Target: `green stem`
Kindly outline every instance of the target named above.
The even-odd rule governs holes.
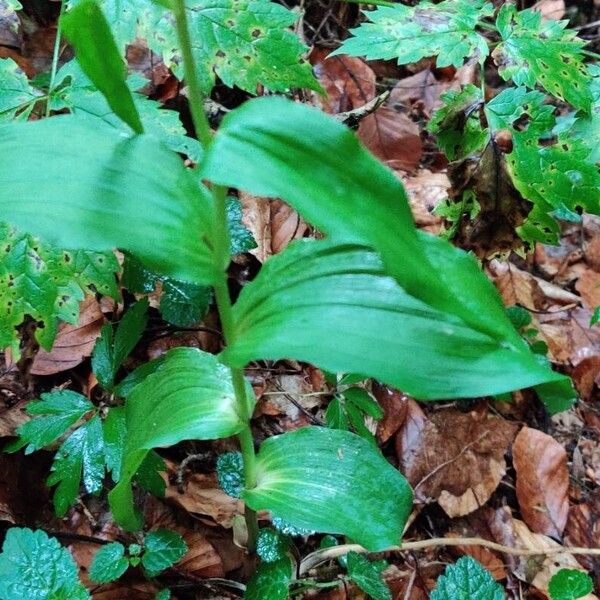
[[[231,299],[228,288],[227,269],[230,262],[230,238],[226,213],[227,197],[227,188],[215,185],[212,189],[215,209],[214,220],[213,252],[215,263],[215,271],[217,275],[214,285],[216,301],[226,346],[233,344],[235,337],[235,327]],[[206,152],[213,141],[209,122],[204,109],[204,97],[198,81],[192,49],[184,0],[173,0],[173,10],[176,21],[179,43],[183,58],[185,79],[188,84],[190,109],[197,137]],[[238,435],[244,466],[246,490],[256,486],[256,456],[250,423],[253,407],[247,395],[243,369],[230,368],[236,400],[238,413],[247,424]],[[247,549],[252,552],[256,549],[256,543],[258,532],[258,522],[256,512],[246,506],[245,517],[248,534]]]
[[[384,0],[339,0],[339,1],[348,3],[352,3],[366,5],[370,5],[388,7],[393,7],[397,5],[397,3]]]
[[[58,68],[58,63],[60,55],[60,49],[62,38],[62,17],[64,13],[66,5],[66,0],[61,0],[60,10],[54,46],[53,55],[48,93],[48,98],[46,104],[46,111],[45,115],[47,118],[50,114],[52,93],[55,85],[56,76]]]
[[[600,59],[600,54],[596,53],[592,51],[584,50],[582,50],[582,54],[586,56],[597,60]]]

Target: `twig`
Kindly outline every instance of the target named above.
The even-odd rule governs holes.
[[[407,542],[400,546],[392,546],[373,554],[396,552],[407,552],[418,551],[438,547],[475,546],[481,546],[505,554],[519,556],[534,556],[563,554],[596,556],[600,556],[600,548],[566,547],[546,548],[542,550],[534,550],[523,548],[516,548],[504,545],[481,538],[432,538],[434,539]],[[361,553],[369,552],[358,544],[347,544],[316,551],[306,556],[302,561],[299,568],[299,576],[301,576],[324,562],[340,557],[351,551]]]
[[[333,118],[345,124],[351,128],[356,128],[361,120],[373,113],[387,100],[390,94],[388,89],[362,106],[351,110],[333,115]]]

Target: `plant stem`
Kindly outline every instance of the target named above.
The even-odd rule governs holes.
[[[230,261],[230,238],[227,219],[227,188],[215,185],[212,189],[214,202],[214,221],[213,254],[215,262],[216,279],[214,286],[216,301],[226,346],[233,344],[235,337],[235,327],[231,299],[228,288],[227,271]],[[179,43],[183,58],[185,79],[189,90],[189,103],[196,134],[204,150],[207,151],[213,141],[209,122],[204,109],[204,97],[198,81],[192,49],[184,0],[173,0],[173,10],[175,14]],[[230,367],[230,371],[236,399],[238,414],[246,424],[238,436],[244,466],[245,488],[250,489],[256,486],[256,456],[250,423],[253,407],[246,392],[246,385],[243,369]],[[245,517],[248,534],[247,548],[251,552],[255,551],[258,532],[257,513],[246,506]]]
[[[387,7],[393,7],[397,5],[397,3],[384,0],[340,0],[338,1],[349,3],[368,5],[380,6]]]
[[[46,111],[45,116],[47,117],[50,115],[51,99],[55,83],[58,66],[58,62],[60,54],[60,47],[62,39],[62,17],[64,13],[66,5],[66,0],[61,0],[61,4],[60,9],[53,52],[53,56],[51,69],[50,80],[48,90],[48,96],[46,104]]]

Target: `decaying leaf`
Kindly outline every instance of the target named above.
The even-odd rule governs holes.
[[[454,408],[432,413],[428,419],[413,410],[396,439],[398,456],[402,471],[413,487],[416,500],[422,503],[437,501],[447,514],[452,517],[462,516],[474,511],[486,503],[502,479],[506,468],[504,456],[516,433],[518,425],[487,414],[485,410],[477,409],[464,414]]]

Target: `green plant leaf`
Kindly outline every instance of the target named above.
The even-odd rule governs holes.
[[[268,563],[262,562],[248,583],[244,596],[244,600],[287,600],[289,596],[289,586],[292,576],[292,568],[291,559],[287,556],[275,562]]]
[[[384,416],[384,412],[382,408],[374,398],[364,388],[356,387],[350,387],[343,392],[345,400],[357,406],[362,412],[376,420],[380,420]]]
[[[392,596],[389,588],[383,580],[379,569],[370,561],[362,555],[355,552],[349,552],[347,555],[347,568],[349,577],[358,587],[369,595],[374,600],[392,600]]]
[[[551,371],[535,357],[519,337],[520,347],[512,348],[497,344],[491,336],[475,331],[451,314],[434,309],[401,288],[385,272],[377,254],[363,247],[324,241],[307,240],[295,243],[267,261],[254,281],[244,287],[234,308],[236,335],[234,341],[223,353],[223,359],[238,368],[255,359],[294,359],[309,362],[332,372],[358,371],[399,388],[420,399],[432,399],[489,395],[548,381],[561,381],[567,378]],[[437,264],[444,264],[443,256]]]
[[[521,348],[523,343],[507,317],[497,292],[480,270],[475,260],[442,240],[416,232],[405,192],[399,180],[361,146],[351,131],[315,109],[279,98],[260,98],[246,103],[225,118],[202,166],[202,175],[216,183],[238,187],[259,195],[283,198],[319,229],[338,239],[359,241],[376,249],[382,256],[386,270],[398,280],[407,293],[444,312],[454,314],[475,331],[490,336],[490,342],[498,348]]]
[[[99,382],[105,389],[112,390],[116,375],[123,362],[138,343],[143,333],[147,323],[147,312],[149,305],[148,300],[144,298],[133,305],[125,314],[117,326],[113,336],[113,329],[111,325],[104,326],[100,337],[97,342],[92,355],[92,367]]]
[[[294,537],[301,536],[307,536],[311,535],[315,533],[314,531],[302,528],[296,527],[292,525],[286,521],[277,517],[273,517],[272,522],[273,526],[280,532],[285,535]]]
[[[257,541],[256,552],[261,559],[267,563],[272,563],[277,561],[284,557],[289,550],[290,546],[289,539],[278,531],[274,529],[264,528],[259,531]]]
[[[475,560],[469,556],[464,556],[453,565],[448,566],[443,575],[439,577],[435,588],[430,595],[430,600],[505,600],[505,595],[502,588],[493,578],[490,573],[486,570]]]
[[[55,441],[86,414],[96,407],[86,398],[78,393],[68,390],[57,390],[52,392],[41,394],[41,400],[30,402],[27,407],[27,413],[35,418],[18,427],[19,439],[7,447],[7,451],[15,451],[27,445],[24,454],[30,454],[47,446]]]
[[[62,517],[77,498],[82,480],[85,490],[89,493],[96,493],[101,490],[105,471],[105,460],[103,435],[101,419],[96,415],[76,430],[65,440],[56,453],[48,481],[48,485],[57,485],[54,495],[54,505],[57,516]]]
[[[188,548],[182,537],[175,531],[160,529],[162,530],[152,531],[145,536],[144,547],[144,552],[142,556],[141,562],[149,577],[154,577],[164,570],[171,567],[181,559],[186,553]]]
[[[123,545],[117,542],[113,542],[104,546],[96,553],[90,566],[89,574],[90,580],[96,583],[108,583],[117,580],[125,573],[129,566],[129,561],[125,556],[125,549]]]
[[[368,59],[397,59],[398,64],[414,63],[426,57],[437,56],[437,67],[453,66],[460,67],[467,58],[475,58],[482,63],[488,54],[487,40],[474,30],[481,19],[493,13],[493,5],[485,0],[443,0],[437,4],[427,1],[420,2],[414,7],[398,4],[393,7],[380,7],[373,11],[365,11],[370,22],[350,31],[354,37],[345,40],[339,49],[329,55],[348,54],[354,56],[364,56]]]
[[[226,209],[227,220],[229,228],[230,240],[230,251],[231,255],[241,254],[257,247],[257,244],[250,230],[243,224],[242,219],[243,216],[241,202],[236,198],[231,196],[227,198]]]
[[[127,398],[126,408],[127,433],[121,481],[109,496],[114,517],[124,528],[135,529],[139,527],[139,522],[133,511],[131,487],[131,479],[148,453],[152,448],[170,446],[188,439],[205,440],[233,436],[246,425],[243,416],[239,414],[229,370],[212,355],[193,348],[177,348],[168,352],[162,359],[156,369],[131,391]]]
[[[12,120],[17,117],[23,120],[27,120],[42,93],[31,86],[26,75],[12,59],[7,58],[5,59],[0,59],[0,123]],[[4,23],[2,19],[2,2],[0,2],[0,21]]]
[[[347,431],[349,430],[349,425],[348,416],[341,398],[336,396],[328,404],[325,414],[325,421],[328,427]]]
[[[567,29],[568,20],[542,19],[542,12],[529,9],[518,12],[514,5],[504,4],[498,13],[496,25],[502,37],[502,41],[493,52],[494,59],[499,68],[500,75],[506,80],[511,79],[518,85],[534,89],[538,84],[545,88],[548,93],[570,104],[589,113],[592,101],[592,94],[590,90],[590,75],[583,61],[583,48],[587,42],[577,37],[575,31]]]
[[[557,573],[553,575],[549,583],[548,589],[551,600],[575,600],[593,592],[593,582],[587,573],[573,569],[560,569]]]
[[[403,476],[382,457],[378,450],[361,438],[349,432],[317,427],[308,427],[267,439],[261,446],[257,459],[257,487],[244,491],[243,498],[253,510],[270,510],[275,517],[282,518],[294,526],[321,532],[343,534],[372,551],[400,543],[404,526],[412,505],[412,491]]]
[[[90,595],[78,579],[78,567],[67,549],[61,546],[57,540],[40,530],[33,531],[25,528],[10,528],[6,536],[0,556],[0,597],[4,600],[50,600],[88,600]]]
[[[592,326],[600,322],[600,306],[597,306],[594,310],[594,311],[590,319],[590,326]]]
[[[169,600],[171,597],[171,593],[169,589],[164,589],[157,593],[155,600]]]
[[[112,478],[115,483],[119,481],[121,472],[122,458],[123,451],[125,444],[126,431],[125,410],[121,405],[116,407],[111,407],[102,423],[103,429],[105,463],[107,471],[111,473]]]
[[[105,97],[113,112],[132,128],[135,133],[143,133],[144,129],[130,91],[126,84],[126,66],[113,37],[110,27],[96,0],[84,0],[62,17],[62,25],[64,33],[75,49],[77,61],[83,70]]]
[[[244,468],[242,456],[240,452],[229,452],[220,455],[217,460],[216,468],[219,485],[224,492],[230,496],[236,498],[240,498],[244,487]]]
[[[43,325],[36,329],[36,337],[42,347],[49,351],[54,341],[59,319],[75,325],[79,319],[79,304],[87,293],[94,291],[117,299],[119,295],[115,275],[121,269],[113,253],[100,253],[84,251],[65,252],[46,244],[7,225],[0,223],[0,350],[12,346],[18,357],[18,337],[16,329],[28,315]]]
[[[0,148],[3,158],[0,164],[0,178],[3,183],[0,193],[0,207],[3,217],[15,225],[62,247],[105,251],[117,247],[139,255],[152,270],[183,280],[209,284],[214,278],[214,268],[209,247],[201,239],[210,239],[210,225],[212,221],[212,200],[209,193],[183,165],[179,157],[167,150],[151,136],[140,135],[127,139],[118,131],[108,126],[100,126],[98,122],[67,115],[30,123],[10,124],[3,127]]]
[[[168,470],[164,461],[160,455],[154,451],[150,451],[143,460],[133,478],[137,482],[141,488],[159,498],[165,497],[166,484],[165,479],[160,475]]]

